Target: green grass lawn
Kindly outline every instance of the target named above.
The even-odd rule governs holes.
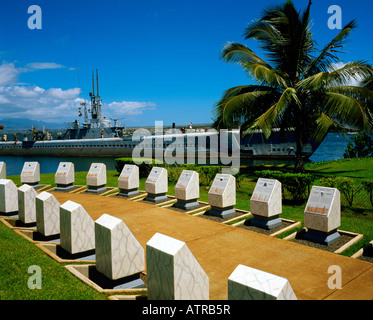
[[[107,299],[106,295],[97,292],[76,278],[59,263],[50,258],[34,245],[20,236],[0,222],[0,299],[57,299],[61,300],[68,299],[76,300],[83,299],[88,300]],[[307,165],[306,170],[318,177],[313,185],[318,185],[319,179],[333,175],[353,178],[356,183],[364,179],[373,180],[373,159],[364,159],[342,160]],[[364,239],[342,254],[349,256],[373,239],[373,211],[369,203],[363,209],[343,206],[341,216],[341,225],[339,229],[364,234]],[[236,191],[236,208],[250,211],[250,199],[257,180],[254,171],[261,169],[277,169],[288,170],[287,166],[270,167],[247,168],[245,175]],[[301,222],[303,227],[303,218],[305,203],[295,205],[288,200],[283,202],[283,212],[281,217]],[[42,289],[29,289],[27,285],[30,275],[27,271],[31,265],[40,266],[42,273]],[[107,187],[116,187],[119,174],[115,171],[107,171]],[[75,185],[85,185],[87,172],[75,172]],[[54,174],[42,174],[40,183],[54,185]],[[208,186],[200,185],[200,201],[208,201]],[[169,194],[174,195],[175,182],[170,182],[169,187]],[[7,177],[13,180],[17,185],[21,185],[19,176]],[[145,190],[145,178],[141,178],[139,190]]]
[[[17,234],[2,223],[0,223],[0,300],[37,300],[41,299],[46,300],[102,300],[108,297],[104,294],[98,293],[97,291],[86,285],[64,268],[64,264],[59,263],[48,256],[32,243]],[[41,289],[29,289],[28,282],[35,283],[31,277],[35,274],[33,271],[28,272],[30,266],[36,266],[40,267],[41,273]]]

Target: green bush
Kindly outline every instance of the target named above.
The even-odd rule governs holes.
[[[364,180],[363,182],[362,180],[362,186],[365,190],[367,193],[369,197],[370,202],[373,208],[373,181]]]
[[[143,178],[148,176],[153,166],[163,166],[161,162],[154,160],[156,159],[146,159],[126,158],[118,158],[114,161],[116,161],[116,165],[115,166],[118,173],[120,174],[125,164],[134,164],[138,165],[139,169],[139,174],[140,178]],[[140,162],[143,162],[140,164],[136,164]]]
[[[200,183],[203,185],[209,186],[215,178],[216,174],[220,173],[220,167],[216,166],[200,166],[202,167],[197,167],[197,171],[199,174],[200,179]]]
[[[276,179],[281,182],[283,190],[285,190],[290,193],[293,200],[299,202],[303,201],[308,198],[308,196],[311,186],[315,179],[312,175],[308,174],[296,173],[284,173],[280,171],[262,170],[264,171],[256,171],[255,174],[263,178]],[[284,191],[283,196],[285,199]]]
[[[321,186],[336,188],[339,190],[346,200],[348,203],[350,207],[351,205],[352,207],[355,196],[362,190],[363,184],[356,185],[353,179],[345,177],[337,177],[333,176],[333,177],[324,178],[320,179],[320,182]]]
[[[369,157],[373,157],[373,141],[371,137],[365,133],[364,132],[360,132],[359,134],[351,139],[352,141],[348,142],[348,144],[344,154],[344,158],[350,158]]]

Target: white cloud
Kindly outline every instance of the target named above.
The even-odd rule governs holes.
[[[60,64],[47,62],[33,62],[35,63],[30,63],[26,65],[27,68],[39,70],[40,69],[51,69],[64,68],[66,67]]]
[[[78,97],[80,93],[80,89],[76,88],[65,90],[58,88],[54,88],[46,90],[37,86],[27,87],[29,86],[8,86],[4,87],[0,87],[0,113],[2,118],[21,118],[35,120],[43,120],[49,122],[56,122],[73,121],[76,116],[79,105],[81,99]]]
[[[3,86],[9,84],[13,84],[17,82],[19,73],[22,72],[18,69],[17,69],[13,63],[9,63],[3,62],[2,66],[1,64],[0,67],[0,86]]]
[[[120,102],[112,102],[107,105],[109,113],[113,113],[117,116],[130,116],[141,115],[144,111],[149,110],[154,110],[156,106],[157,105],[151,102],[141,102],[127,101],[124,101]]]
[[[64,90],[61,88],[51,88],[45,89],[36,85],[32,86],[18,82],[18,78],[21,73],[45,69],[60,68],[65,67],[54,63],[30,63],[24,68],[18,68],[12,63],[3,62],[0,66],[0,112],[1,118],[39,120],[58,123],[71,122],[78,118],[78,110],[83,99],[79,97],[81,92],[81,88],[71,88]],[[103,107],[102,114],[108,118],[128,118],[141,116],[142,113],[148,110],[154,110],[156,106],[153,102],[122,101],[118,102],[104,103]],[[90,103],[87,107],[90,108]]]
[[[60,88],[51,88],[47,90],[46,90],[45,94],[50,97],[62,100],[68,100],[75,99],[81,92],[82,91],[78,88],[75,88],[71,89],[63,90]]]

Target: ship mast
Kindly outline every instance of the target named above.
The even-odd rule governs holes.
[[[99,94],[98,75],[98,71],[96,68],[96,79],[97,91],[97,95],[95,95],[94,73],[92,69],[92,82],[93,92],[89,94],[91,98],[91,111],[92,119],[94,119],[101,120],[102,116],[101,115],[101,100]]]
[[[97,92],[97,97],[96,95],[97,100],[96,105],[97,103],[97,119],[101,120],[102,117],[101,112],[101,101],[99,93],[99,89],[98,74],[98,69],[96,69],[96,76]]]

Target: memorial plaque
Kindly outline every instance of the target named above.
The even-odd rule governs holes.
[[[228,300],[297,300],[289,281],[285,278],[256,269],[242,265],[238,265],[228,279]]]
[[[336,229],[340,226],[341,221],[340,214],[341,216],[340,193],[338,189],[325,187],[313,186],[309,197],[307,203],[304,214],[304,225],[308,230],[305,236],[308,240],[329,245],[338,240],[340,236]]]
[[[17,187],[13,182],[12,180],[6,179],[0,179],[0,214],[11,215],[15,214],[14,215],[18,213],[18,191]]]
[[[173,206],[186,210],[190,210],[199,207],[199,204],[197,200],[199,197],[199,175],[197,172],[189,170],[183,170],[178,180],[174,190],[175,194],[175,198],[179,201]]]
[[[74,173],[74,164],[71,162],[60,162],[57,170],[55,176],[55,182],[57,186],[56,190],[60,190],[64,191],[70,189],[74,189],[73,184],[75,180]]]
[[[96,262],[96,269],[110,279],[115,280],[128,276],[137,274],[145,270],[145,260],[144,249],[132,233],[123,220],[104,213],[100,218],[95,221]]]
[[[139,187],[139,167],[135,165],[130,165],[126,164],[123,168],[120,175],[118,179],[118,187],[120,190],[120,195],[128,196],[128,197],[137,195],[140,192],[137,190]]]
[[[40,193],[36,198],[36,220],[37,228],[38,232],[45,236],[49,236],[56,235],[60,233],[60,204],[56,198],[51,193],[45,192]]]
[[[217,174],[209,191],[208,196],[208,201],[212,208],[206,214],[212,215],[219,216],[223,218],[227,218],[234,215],[236,211],[232,208],[236,203],[236,182],[235,177],[229,174]]]
[[[168,200],[166,194],[168,190],[168,174],[166,169],[158,167],[153,167],[145,183],[145,190],[148,194],[145,200],[148,200],[154,202],[159,202]]]
[[[306,207],[305,212],[315,214],[324,215],[328,215],[329,212],[337,189],[321,187],[313,186]]]
[[[0,162],[0,179],[6,179],[6,163],[4,162]]]
[[[201,266],[188,247],[185,242],[181,241],[159,233],[156,233],[146,244],[147,287],[148,288],[148,300],[209,300],[209,278]]]
[[[278,217],[282,212],[282,198],[281,183],[276,180],[259,178],[257,182],[252,196],[250,200],[250,210],[254,217],[251,221],[251,224],[255,226],[267,229],[272,229],[281,225],[283,221]]]
[[[19,214],[19,218],[22,222],[26,224],[31,223],[35,223],[36,221],[36,197],[38,194],[36,190],[32,187],[26,184],[25,184],[18,188],[18,198]]]
[[[69,200],[60,206],[60,246],[71,254],[81,253],[87,251],[93,250],[95,248],[95,244],[94,221],[87,212],[82,205]]]
[[[28,184],[32,186],[38,186],[40,179],[40,166],[38,162],[25,162],[21,173],[21,183]]]
[[[87,192],[100,192],[106,190],[105,186],[107,182],[106,173],[106,165],[102,163],[92,163],[86,178],[88,188]]]

